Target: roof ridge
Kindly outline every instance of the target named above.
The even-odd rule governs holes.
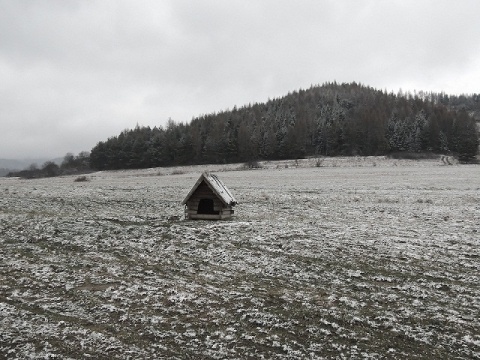
[[[219,197],[225,204],[233,206],[238,203],[237,202],[233,195],[223,182],[222,182],[218,176],[207,171],[204,171],[199,178],[182,203],[185,204],[201,183],[205,181],[207,185],[212,191],[215,195]]]

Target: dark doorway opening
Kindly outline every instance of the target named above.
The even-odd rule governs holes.
[[[219,211],[214,211],[214,203],[213,199],[201,199],[198,206],[198,210],[197,213],[200,214],[215,214],[215,215],[219,214]]]

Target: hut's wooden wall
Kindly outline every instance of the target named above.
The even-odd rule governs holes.
[[[191,195],[186,204],[187,206],[185,213],[188,218],[193,219],[222,219],[230,217],[233,213],[233,210],[231,206],[226,206],[213,192],[204,181],[197,188],[195,192]],[[217,214],[198,214],[198,207],[201,199],[212,199],[214,204],[214,211],[219,213]]]

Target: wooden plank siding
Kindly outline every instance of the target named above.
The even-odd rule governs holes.
[[[232,209],[225,208],[221,210],[218,215],[227,216],[228,216],[234,213],[234,210]],[[197,215],[197,210],[190,208],[186,208],[185,213],[191,215]],[[217,214],[204,214],[207,215],[212,215],[217,216]]]
[[[230,218],[234,212],[233,209],[233,205],[235,205],[236,201],[232,201],[231,203],[226,203],[224,199],[218,194],[215,193],[217,187],[207,184],[208,179],[205,174],[200,179],[184,201],[185,207],[185,217],[191,219],[202,219],[209,220]],[[200,203],[202,199],[212,200],[213,204],[213,212],[211,206],[203,209],[202,213],[198,213]],[[222,191],[227,191],[231,199],[235,200],[224,186]],[[216,178],[217,182],[220,181]]]
[[[213,197],[205,197],[198,198],[187,201],[187,206],[188,208],[197,209],[201,199],[212,199],[214,203],[214,209],[215,211],[219,211],[224,208],[224,206],[222,202],[217,199]]]

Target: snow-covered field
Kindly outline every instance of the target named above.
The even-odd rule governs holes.
[[[444,165],[440,160],[414,161],[373,158],[331,158],[315,164],[316,159],[266,163],[262,170],[238,170],[239,165],[157,169],[95,173],[87,176],[88,182],[74,182],[75,177],[29,180],[0,178],[0,355],[10,359],[91,358],[119,359],[196,358],[284,358],[289,359],[322,358],[480,358],[480,167],[472,165]],[[233,221],[184,221],[181,202],[204,169],[215,171],[239,201]]]

